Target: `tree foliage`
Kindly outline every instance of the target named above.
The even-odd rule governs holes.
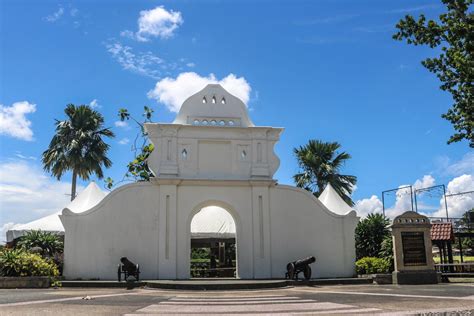
[[[104,119],[102,115],[87,105],[76,106],[72,104],[68,104],[65,109],[66,119],[62,121],[56,120],[56,131],[51,141],[47,150],[43,152],[42,159],[44,169],[60,180],[66,171],[72,171],[71,201],[76,197],[76,181],[78,176],[85,180],[89,180],[90,176],[94,173],[99,179],[103,178],[103,167],[109,168],[112,164],[111,160],[106,156],[110,147],[103,139],[105,136],[111,138],[115,136],[110,129],[104,127]]]
[[[465,212],[461,218],[460,223],[462,228],[464,232],[469,233],[474,233],[474,208],[473,208],[466,212]],[[474,250],[474,238],[472,237],[463,237],[462,239],[461,237],[461,242],[463,250],[465,250],[469,249]],[[455,244],[459,244],[459,237],[456,237]]]
[[[128,173],[142,181],[149,181],[153,175],[147,164],[147,160],[149,156],[154,150],[154,144],[149,144],[142,147],[141,153],[136,156],[134,160],[133,160],[127,165]]]
[[[142,115],[145,121],[141,122],[131,115],[127,109],[123,108],[119,109],[118,114],[119,117],[122,122],[132,120],[138,126],[139,130],[135,138],[132,146],[132,150],[134,153],[134,159],[127,164],[127,171],[120,182],[129,181],[148,181],[154,176],[151,170],[149,169],[147,161],[148,158],[155,148],[153,144],[149,143],[148,137],[144,124],[153,122],[151,119],[154,111],[149,106],[144,106],[144,111]],[[105,181],[105,185],[110,190],[115,184],[112,178],[108,177]]]
[[[356,256],[358,260],[364,257],[379,257],[382,249],[382,243],[390,234],[388,227],[390,220],[381,214],[369,214],[366,218],[362,219],[358,224],[355,230],[355,234]]]
[[[470,8],[474,0],[441,0],[447,6],[447,12],[440,15],[438,21],[428,20],[423,14],[416,19],[409,15],[397,23],[398,32],[392,36],[397,40],[406,40],[407,44],[420,45],[427,45],[432,48],[441,48],[440,56],[423,60],[422,64],[431,72],[435,73],[441,82],[441,89],[448,92],[452,95],[454,102],[453,106],[442,117],[450,121],[456,132],[449,138],[448,143],[458,142],[464,139],[469,142],[469,146],[474,148],[474,89],[473,85],[474,79],[474,14]]]
[[[393,244],[393,239],[390,233],[386,235],[381,244],[381,248],[378,257],[382,258],[386,260],[390,263],[390,271],[391,273],[394,269],[394,265]]]
[[[341,197],[352,207],[354,204],[350,196],[357,181],[357,177],[350,175],[344,175],[340,173],[343,166],[351,157],[347,152],[338,152],[341,146],[338,142],[325,142],[318,140],[309,140],[308,144],[293,149],[299,166],[299,172],[293,176],[297,186],[312,192],[318,197],[329,183]]]

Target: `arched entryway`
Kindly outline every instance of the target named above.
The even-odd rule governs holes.
[[[199,208],[195,211],[190,223],[190,264],[189,266],[191,278],[233,278],[238,277],[237,256],[237,224],[231,213],[224,207],[216,205],[208,205]]]

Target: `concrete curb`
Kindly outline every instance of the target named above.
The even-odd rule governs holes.
[[[6,289],[23,288],[46,288],[50,287],[51,282],[50,277],[44,276],[31,276],[29,277],[26,276],[22,277],[0,277],[0,288]]]
[[[97,288],[133,288],[146,286],[146,282],[141,281],[139,282],[127,282],[107,281],[103,281],[97,280],[99,281],[61,281],[62,287],[74,287]]]
[[[289,286],[285,280],[246,280],[226,281],[222,282],[216,281],[170,281],[164,280],[166,281],[149,281],[146,286],[150,288],[172,289],[179,290],[242,290],[259,289],[280,288]]]
[[[373,284],[373,278],[335,278],[333,279],[293,280],[287,280],[283,279],[273,280],[234,280],[230,279],[188,280],[149,280],[137,282],[97,281],[62,281],[62,287],[88,287],[105,288],[110,287],[129,288],[144,287],[162,289],[185,290],[239,290],[262,289],[280,288],[294,286],[342,285]]]

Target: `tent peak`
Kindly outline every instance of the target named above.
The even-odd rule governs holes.
[[[334,213],[341,215],[345,215],[354,209],[346,203],[329,182],[324,190],[318,198],[322,203],[325,206]]]

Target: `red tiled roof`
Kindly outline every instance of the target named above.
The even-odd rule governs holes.
[[[454,241],[454,237],[453,228],[451,223],[432,223],[431,232],[431,237],[432,241]]]

